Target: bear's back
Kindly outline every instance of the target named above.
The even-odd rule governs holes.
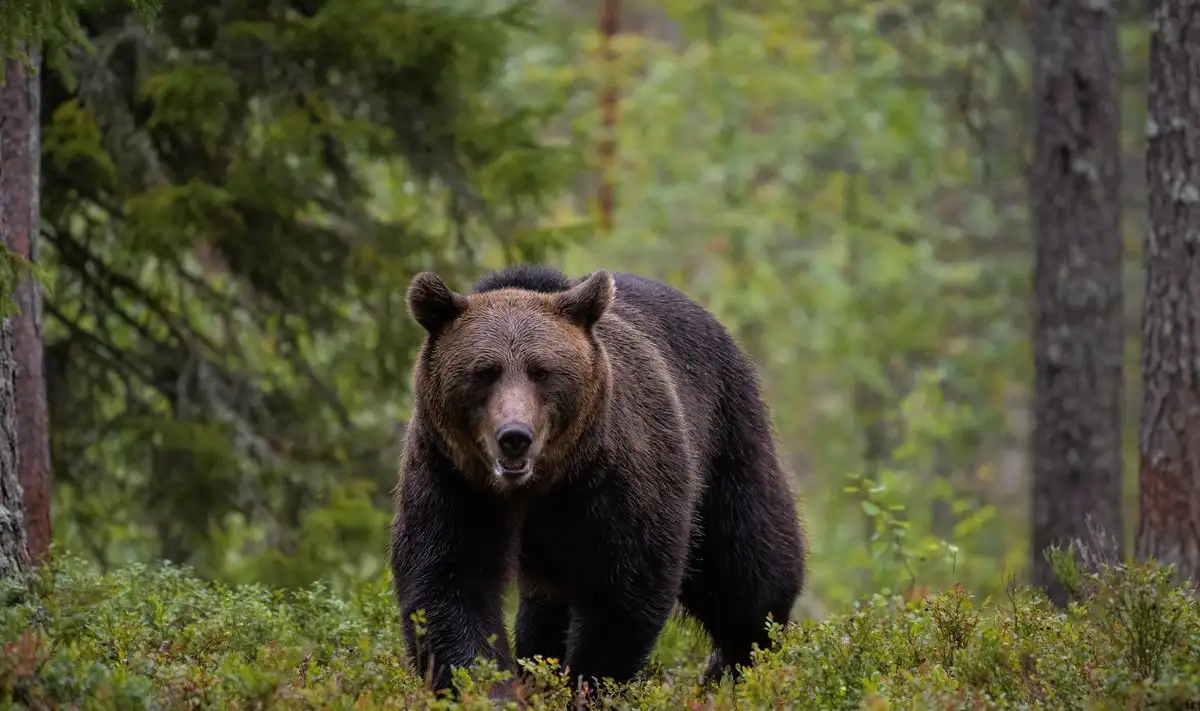
[[[515,288],[544,293],[555,293],[570,290],[577,282],[555,268],[539,265],[515,265],[486,275],[479,279],[472,289],[472,293],[483,293],[508,288]]]

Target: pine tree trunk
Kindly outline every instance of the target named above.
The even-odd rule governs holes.
[[[29,567],[27,540],[25,532],[23,494],[18,475],[18,458],[14,392],[13,388],[15,367],[12,355],[13,345],[11,318],[2,318],[0,322],[0,579],[23,572]],[[0,200],[0,235],[4,234],[6,219],[3,202]],[[4,162],[3,145],[0,142],[0,179],[2,179]],[[5,294],[0,293],[0,299],[7,298]]]
[[[13,297],[20,312],[12,318],[12,353],[16,368],[14,391],[19,452],[19,477],[24,492],[26,533],[31,557],[36,561],[47,553],[50,543],[50,465],[47,405],[43,366],[42,309],[40,285],[28,275],[20,283]],[[29,51],[28,66],[15,59],[6,61],[5,81],[0,87],[0,143],[3,147],[3,163],[0,176],[0,201],[7,216],[3,240],[9,249],[33,263],[37,263],[40,225],[39,196],[40,170],[40,50]]]
[[[1146,287],[1144,304],[1142,366],[1144,388],[1140,443],[1140,520],[1135,545],[1138,559],[1153,558],[1178,565],[1181,576],[1200,581],[1200,362],[1200,258],[1196,255],[1200,244],[1200,94],[1196,94],[1200,70],[1200,0],[1157,0],[1154,4],[1151,39],[1147,167],[1150,225],[1145,244]]]
[[[3,319],[0,323],[0,579],[27,570],[29,560],[23,513],[23,495],[17,472],[17,438],[13,386],[14,363],[12,357],[12,332],[10,319]],[[0,226],[4,219],[0,215]]]
[[[1112,8],[1084,0],[1037,0],[1035,13],[1033,82],[1036,126],[1031,185],[1036,239],[1034,330],[1035,386],[1032,443],[1033,491],[1032,584],[1045,587],[1052,600],[1064,605],[1068,596],[1043,557],[1046,547],[1089,539],[1088,520],[1119,548],[1122,537],[1121,514],[1122,299],[1121,276],[1122,248],[1119,224],[1119,121],[1117,100],[1118,54],[1116,23]]]

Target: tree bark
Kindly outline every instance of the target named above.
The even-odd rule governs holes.
[[[27,539],[25,531],[23,493],[18,474],[18,444],[15,415],[14,384],[15,365],[13,359],[12,318],[0,318],[0,579],[24,572],[29,566]],[[7,220],[3,201],[0,201],[0,238],[6,235]],[[11,296],[0,291],[0,309],[7,313],[11,310],[11,302],[5,303]],[[0,184],[3,184],[4,144],[0,141]],[[0,248],[5,243],[0,239]]]
[[[620,95],[617,83],[615,64],[617,55],[613,45],[616,37],[620,30],[621,10],[621,0],[601,0],[598,21],[598,31],[600,39],[600,53],[605,65],[606,79],[600,95],[603,131],[599,148],[599,184],[597,198],[600,230],[606,234],[613,231],[615,217],[615,193],[613,169],[617,148],[617,124]]]
[[[1034,347],[1035,385],[1032,442],[1033,493],[1032,578],[1059,605],[1067,603],[1067,592],[1054,575],[1043,554],[1047,547],[1089,538],[1088,519],[1107,538],[1114,538],[1120,555],[1121,518],[1122,299],[1119,176],[1118,52],[1116,22],[1112,8],[1083,0],[1038,0],[1035,7],[1033,83],[1035,110],[1035,138],[1031,185],[1035,224]]]
[[[42,301],[40,285],[30,274],[19,282],[13,298],[19,311],[12,319],[12,354],[16,370],[13,384],[15,401],[20,484],[24,492],[26,533],[31,558],[39,561],[48,551],[51,539],[50,516],[50,464],[47,405],[43,366]],[[37,263],[40,225],[39,193],[40,175],[40,51],[35,47],[29,53],[27,65],[12,57],[6,61],[5,78],[0,90],[0,203],[6,215],[6,228],[0,236],[9,249],[32,263]]]
[[[1147,131],[1148,135],[1146,175],[1149,198],[1149,227],[1145,243],[1145,288],[1142,349],[1143,395],[1140,441],[1139,525],[1135,545],[1136,557],[1176,564],[1181,577],[1200,581],[1200,362],[1200,259],[1196,256],[1200,238],[1200,94],[1196,93],[1200,69],[1200,0],[1155,0],[1151,25],[1150,77]]]
[[[29,559],[23,512],[23,494],[18,475],[18,463],[17,438],[13,384],[14,364],[12,356],[12,334],[11,319],[0,319],[0,579],[23,572],[29,567]],[[4,222],[3,208],[0,204],[0,229]]]

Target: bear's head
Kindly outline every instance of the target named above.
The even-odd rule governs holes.
[[[508,288],[463,295],[450,290],[438,276],[427,271],[414,277],[406,294],[410,314],[428,332],[414,370],[414,390],[420,410],[453,461],[464,473],[502,491],[515,489],[534,481],[549,483],[564,467],[586,429],[605,405],[610,379],[608,358],[592,330],[613,302],[615,286],[610,272],[599,270],[568,290],[550,293]]]

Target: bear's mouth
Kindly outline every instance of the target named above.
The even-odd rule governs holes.
[[[532,471],[532,461],[527,458],[516,460],[506,460],[501,458],[496,460],[494,467],[494,472],[497,477],[508,480],[514,480],[523,478],[529,475]]]

